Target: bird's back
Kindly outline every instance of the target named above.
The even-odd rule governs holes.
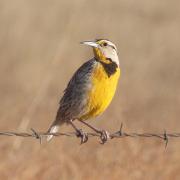
[[[87,109],[86,107],[88,102],[86,101],[88,101],[87,97],[88,93],[92,87],[91,78],[93,69],[97,62],[96,62],[94,58],[85,63],[76,71],[71,79],[68,84],[64,92],[64,94],[60,101],[60,106],[57,115],[56,119],[62,120],[63,121],[67,121],[73,119],[79,118],[81,116],[86,113]]]

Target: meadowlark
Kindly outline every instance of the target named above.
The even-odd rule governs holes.
[[[76,127],[73,120],[77,120],[86,125],[97,133],[99,133],[103,141],[106,141],[108,138],[108,132],[103,130],[99,130],[88,123],[84,121],[86,120],[95,117],[103,113],[110,103],[115,93],[118,82],[120,75],[120,68],[117,50],[116,46],[110,41],[105,39],[97,39],[94,41],[85,41],[81,43],[92,47],[93,49],[94,57],[88,61],[83,64],[75,73],[69,82],[63,96],[60,101],[59,105],[60,104],[55,120],[49,128],[48,133],[56,133],[61,125],[65,123],[71,124],[76,131],[78,136],[81,137],[81,143],[86,142],[88,138],[86,133]],[[49,141],[54,135],[48,135],[47,140]]]

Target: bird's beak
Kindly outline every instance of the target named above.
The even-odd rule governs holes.
[[[99,45],[95,42],[93,41],[84,41],[79,43],[82,44],[90,46],[97,48],[98,46]]]

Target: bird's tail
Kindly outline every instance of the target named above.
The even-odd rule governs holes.
[[[59,129],[63,122],[61,121],[59,121],[55,120],[50,127],[47,132],[48,133],[57,133]],[[53,137],[53,135],[48,135],[47,137],[47,141],[50,141]]]

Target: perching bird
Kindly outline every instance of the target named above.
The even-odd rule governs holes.
[[[83,64],[75,73],[68,84],[63,96],[60,101],[60,105],[55,120],[49,128],[48,133],[54,133],[58,132],[60,126],[65,123],[71,124],[78,134],[81,138],[82,143],[87,141],[87,137],[85,133],[81,130],[76,127],[73,120],[77,120],[83,123],[98,133],[100,133],[105,142],[108,137],[107,131],[99,130],[84,121],[85,120],[95,117],[103,113],[110,103],[115,93],[118,82],[120,75],[120,68],[118,56],[116,47],[113,43],[108,40],[104,39],[98,39],[94,41],[85,41],[81,43],[93,47],[94,57]],[[54,135],[48,135],[47,140],[49,141]]]

